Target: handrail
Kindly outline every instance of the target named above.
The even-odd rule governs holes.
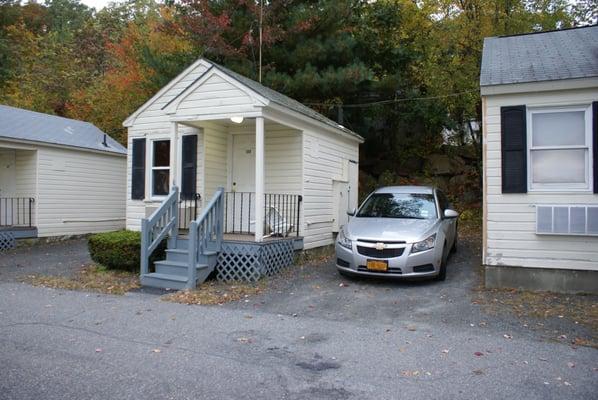
[[[174,244],[178,230],[178,188],[174,185],[171,192],[155,211],[153,212],[149,218],[145,218],[141,220],[141,260],[140,271],[142,275],[149,273],[149,258],[158,245],[168,236],[170,241]]]
[[[195,287],[197,276],[197,271],[196,267],[201,256],[208,250],[220,250],[223,238],[223,223],[224,215],[223,200],[224,188],[218,188],[212,198],[202,211],[200,215],[196,220],[191,222],[189,228],[188,253],[188,274],[187,287],[191,288]]]
[[[0,226],[25,226],[32,227],[32,211],[35,200],[33,197],[0,197]]]

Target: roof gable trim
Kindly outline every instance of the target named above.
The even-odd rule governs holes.
[[[242,83],[238,81],[233,77],[217,68],[212,64],[205,72],[189,85],[167,104],[162,109],[167,114],[174,114],[182,102],[197,89],[203,85],[207,80],[216,75],[246,94],[255,101],[257,106],[263,106],[268,105],[270,101]]]

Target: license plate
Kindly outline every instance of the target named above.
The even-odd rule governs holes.
[[[377,271],[384,271],[384,272],[388,270],[388,262],[386,261],[372,260],[368,260],[366,266],[368,270]]]

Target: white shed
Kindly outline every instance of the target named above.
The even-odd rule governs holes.
[[[123,229],[125,225],[126,177],[126,149],[92,124],[51,115],[0,105],[0,234],[16,238],[65,236]]]
[[[483,258],[487,287],[517,287],[542,290],[598,292],[598,26],[503,37],[485,38],[481,74],[484,144],[484,220]]]
[[[129,134],[127,229],[140,230],[142,219],[148,217],[162,205],[174,187],[180,188],[179,211],[180,227],[184,228],[199,215],[218,188],[223,188],[224,217],[223,228],[225,238],[260,243],[279,236],[299,238],[296,245],[308,249],[333,243],[335,233],[346,217],[346,211],[357,206],[359,146],[364,138],[292,99],[206,59],[199,59],[163,88],[124,122]],[[284,232],[279,232],[281,223],[285,225]]]

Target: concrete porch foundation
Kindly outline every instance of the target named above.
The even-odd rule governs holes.
[[[535,268],[504,266],[485,266],[485,288],[512,288],[536,291],[547,291],[563,293],[587,293],[598,294],[598,271]]]

